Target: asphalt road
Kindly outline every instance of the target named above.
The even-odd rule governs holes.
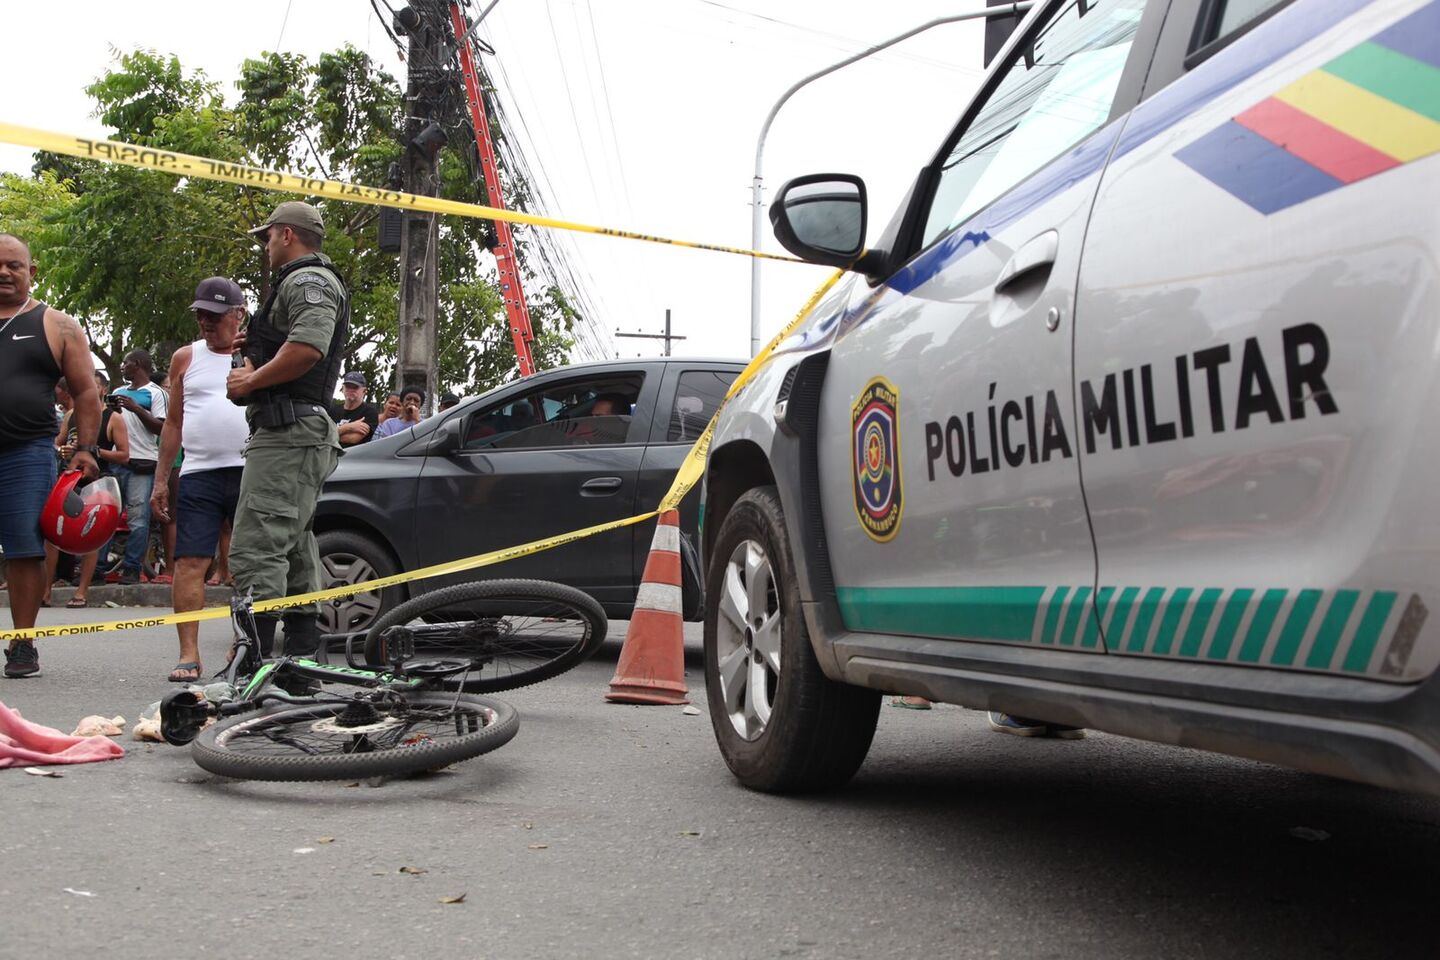
[[[706,716],[686,716],[679,707],[610,706],[601,700],[618,648],[608,646],[597,659],[539,687],[505,695],[523,714],[518,738],[495,752],[442,773],[380,786],[254,784],[214,778],[191,763],[187,750],[122,741],[129,753],[119,761],[62,768],[59,780],[0,770],[0,957],[306,956],[548,958],[995,957],[1396,958],[1440,955],[1433,918],[1440,849],[1440,801],[1366,788],[1256,763],[1097,735],[1075,742],[1025,740],[991,734],[978,714],[947,705],[926,713],[885,708],[871,756],[850,787],[825,797],[775,798],[749,792],[733,783],[717,754]],[[42,648],[43,678],[0,682],[0,699],[33,720],[68,730],[85,713],[135,715],[164,692],[175,649],[169,630],[48,641]],[[225,642],[220,625],[206,624],[203,650],[218,668]],[[45,622],[93,620],[93,612],[45,611]],[[702,679],[696,658],[688,682],[703,707]]]

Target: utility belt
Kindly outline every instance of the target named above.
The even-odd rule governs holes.
[[[321,404],[308,400],[294,399],[286,395],[267,396],[263,397],[254,397],[249,405],[253,412],[251,423],[252,430],[260,428],[282,428],[294,425],[302,417],[318,416],[329,417],[329,410]]]

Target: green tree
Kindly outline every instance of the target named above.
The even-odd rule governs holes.
[[[0,177],[0,218],[29,241],[41,270],[39,293],[86,325],[96,355],[114,376],[123,353],[136,347],[150,348],[162,365],[173,347],[194,337],[194,327],[186,309],[197,281],[212,274],[230,275],[262,302],[270,285],[260,251],[246,231],[287,195],[245,186],[178,178],[161,173],[41,153],[32,177]],[[186,71],[175,57],[140,51],[118,55],[114,66],[87,88],[99,117],[121,141],[365,184],[383,184],[399,156],[403,101],[397,81],[361,52],[347,46],[310,62],[300,55],[269,53],[243,62],[236,101],[228,104],[219,87],[201,71]],[[474,219],[444,218],[440,227],[440,375],[446,387],[476,393],[513,377],[517,367],[500,295],[481,263],[485,224]],[[378,207],[303,197],[320,205],[328,226],[324,248],[352,293],[352,313],[346,367],[364,369],[376,384],[391,381],[398,338],[396,258],[378,250]],[[531,310],[538,367],[565,362],[577,314],[558,289],[537,296]],[[484,198],[464,154],[449,146],[441,156],[443,196],[472,201]]]

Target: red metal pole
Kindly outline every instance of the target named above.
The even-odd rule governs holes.
[[[530,345],[533,337],[510,225],[507,221],[493,221],[498,242],[493,252],[497,262],[500,286],[521,375],[525,376],[535,371]],[[488,205],[505,210],[489,127],[480,91],[479,78],[468,38],[460,44],[459,51],[471,120],[475,131]],[[467,26],[458,3],[452,1],[450,8],[452,27],[457,38],[464,37]]]

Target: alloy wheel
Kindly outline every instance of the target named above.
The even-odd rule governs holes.
[[[323,633],[334,634],[365,631],[373,624],[381,612],[382,600],[379,592],[367,591],[321,603],[320,628]],[[363,582],[378,577],[377,572],[371,564],[355,554],[346,552],[333,552],[321,556],[322,588],[329,588]]]
[[[719,682],[726,713],[738,734],[746,740],[754,740],[762,734],[770,719],[778,686],[782,637],[780,604],[771,561],[760,542],[747,539],[738,544],[726,563],[716,625],[716,650]]]

